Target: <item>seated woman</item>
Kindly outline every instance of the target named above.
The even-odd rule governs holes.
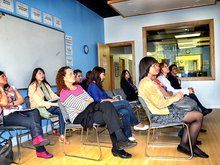
[[[88,128],[92,127],[93,123],[102,124],[106,124],[111,138],[113,147],[112,149],[112,153],[114,156],[118,156],[122,158],[129,158],[133,156],[122,149],[133,147],[138,144],[133,142],[129,142],[121,129],[121,125],[120,120],[114,108],[110,102],[94,102],[94,101],[83,88],[79,85],[73,84],[76,82],[75,77],[71,68],[67,66],[59,69],[56,77],[57,89],[58,94],[59,93],[61,102],[65,107],[70,118],[71,123],[80,124],[84,127]]]
[[[0,112],[4,111],[4,125],[7,126],[21,126],[25,127],[29,129],[33,140],[32,139],[32,143],[36,148],[36,153],[37,157],[44,158],[51,158],[54,156],[53,155],[47,152],[44,146],[45,145],[49,143],[49,140],[44,138],[42,129],[41,125],[41,121],[40,117],[39,112],[37,109],[31,110],[33,111],[21,112],[16,112],[16,109],[18,109],[20,105],[24,102],[24,100],[22,96],[18,90],[14,87],[9,85],[8,82],[7,78],[4,72],[0,70]]]
[[[64,139],[64,127],[65,125],[63,117],[60,109],[57,102],[49,102],[50,99],[59,99],[59,98],[52,90],[49,83],[48,83],[46,79],[44,70],[41,68],[35,68],[32,75],[31,81],[28,88],[28,95],[30,99],[31,108],[32,107],[45,107],[48,112],[54,115],[58,115],[59,119],[59,123],[60,135],[59,140],[60,142],[64,142],[68,144],[69,142]]]
[[[175,89],[182,89],[181,86],[181,81],[178,77],[177,75],[178,71],[177,65],[175,64],[173,64],[169,66],[169,70],[170,72],[171,73],[167,74],[167,78],[170,82],[170,85]],[[191,88],[187,88],[193,92],[190,92],[189,90],[188,96],[192,99],[197,102],[198,107],[201,109],[204,116],[212,112],[212,109],[208,109],[203,106],[195,94],[194,90],[191,86]]]
[[[132,78],[129,71],[127,70],[123,70],[121,75],[121,79],[120,83],[121,87],[126,95],[127,96],[126,100],[131,101],[137,100],[138,98],[138,93],[137,88],[133,83]]]
[[[194,155],[200,157],[204,158],[208,158],[209,156],[199,148],[197,147],[196,142],[200,129],[202,125],[203,117],[202,113],[194,110],[190,111],[185,111],[181,109],[177,109],[171,104],[181,99],[183,96],[182,92],[179,92],[169,98],[165,98],[162,93],[159,89],[156,83],[153,82],[154,76],[158,75],[159,71],[159,63],[152,57],[144,57],[140,62],[139,66],[139,70],[140,80],[138,91],[139,94],[144,100],[147,104],[152,115],[151,120],[157,123],[163,124],[182,121],[189,124],[189,129],[193,150]],[[177,148],[178,151],[190,155],[188,139],[186,131],[185,129],[182,137],[180,143]]]
[[[97,66],[98,67],[94,67],[90,76],[88,89],[87,91],[92,98],[96,101],[108,101],[112,102],[118,113],[122,118],[125,135],[127,136],[130,141],[135,141],[135,138],[132,136],[131,125],[134,125],[134,129],[137,130],[147,130],[149,126],[141,124],[136,118],[133,112],[131,105],[126,100],[120,101],[116,99],[114,99],[108,96],[104,89],[102,87],[102,82],[104,81],[105,77],[105,69]]]

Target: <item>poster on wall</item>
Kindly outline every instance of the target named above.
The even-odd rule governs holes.
[[[42,15],[40,10],[33,8],[31,8],[31,18],[36,21],[41,22],[42,22]]]
[[[73,57],[71,56],[66,56],[66,65],[69,66],[73,66]]]
[[[28,18],[29,14],[28,16],[28,5],[25,4],[18,1],[16,3],[16,10],[17,14],[19,14],[20,15]]]
[[[54,17],[54,27],[61,29],[62,29],[62,20],[60,18],[56,17]]]
[[[66,35],[65,38],[66,41],[66,45],[72,45],[72,36]]]
[[[72,56],[72,46],[70,45],[66,45],[66,55]]]
[[[43,22],[48,25],[52,26],[52,15],[45,13],[43,13]]]
[[[0,8],[1,8],[8,11],[13,12],[14,12],[14,5],[13,0],[0,0]]]

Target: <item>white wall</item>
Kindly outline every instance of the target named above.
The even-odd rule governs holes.
[[[200,100],[206,107],[211,108],[220,108],[220,65],[218,65],[218,61],[220,61],[220,33],[219,35],[220,29],[220,1],[215,5],[188,9],[166,12],[158,13],[132,17],[124,18],[120,16],[107,18],[104,19],[105,37],[105,43],[110,43],[128,41],[134,40],[135,41],[136,69],[136,75],[137,75],[136,79],[137,83],[139,74],[138,67],[139,62],[143,56],[142,30],[142,27],[159,25],[164,24],[169,24],[174,23],[191,21],[209,19],[214,19],[214,25],[215,57],[215,69],[216,73],[214,81],[182,81],[182,87],[187,87],[191,86],[195,88],[196,94]]]

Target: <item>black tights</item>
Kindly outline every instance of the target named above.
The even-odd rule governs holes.
[[[187,113],[183,119],[183,123],[184,122],[187,124],[189,124],[189,128],[190,136],[192,144],[192,147],[195,148],[196,148],[196,141],[200,131],[202,124],[203,120],[203,116],[202,113],[201,113],[197,111],[191,111]],[[180,143],[181,145],[182,146],[188,148],[189,144],[188,146],[188,140],[186,128],[185,129]]]

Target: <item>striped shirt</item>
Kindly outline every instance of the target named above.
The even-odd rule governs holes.
[[[80,113],[85,110],[85,108],[91,103],[86,101],[88,99],[89,99],[93,101],[92,97],[84,90],[83,89],[80,85],[76,85],[76,89],[75,90],[63,89],[61,90],[60,95],[60,100],[61,102],[65,107],[69,116],[71,123],[73,123],[73,122],[78,115]]]

